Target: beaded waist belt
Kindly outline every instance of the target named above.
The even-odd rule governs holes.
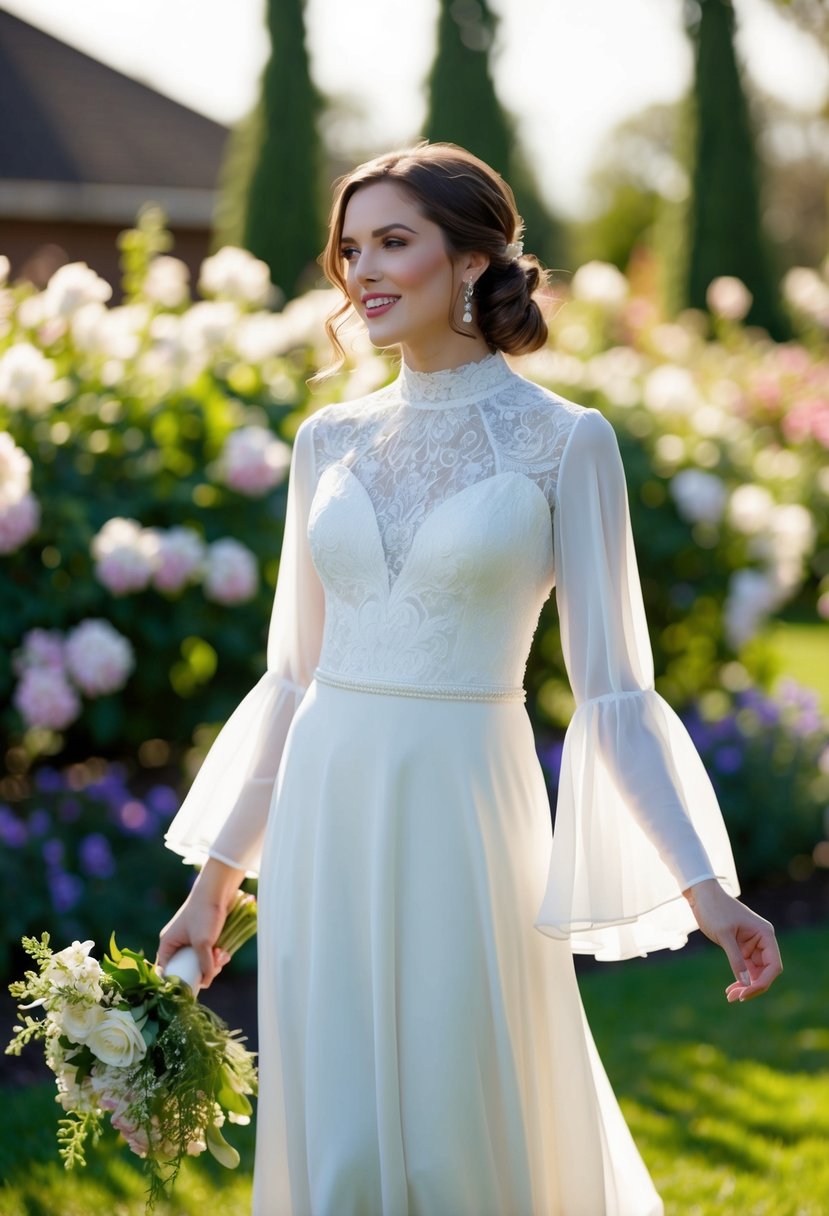
[[[471,701],[526,701],[526,693],[524,687],[508,687],[504,688],[469,685],[431,685],[388,682],[374,679],[366,680],[327,672],[318,667],[313,675],[317,682],[353,691],[425,698]]]

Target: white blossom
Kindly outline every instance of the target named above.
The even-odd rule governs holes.
[[[165,308],[174,309],[189,300],[189,282],[190,274],[187,265],[179,259],[171,256],[162,255],[153,258],[144,281],[142,295],[148,300]]]
[[[628,281],[619,269],[613,264],[597,261],[591,261],[581,266],[575,273],[571,283],[571,293],[574,299],[595,303],[610,309],[618,308],[626,299],[629,293]]]
[[[72,317],[71,328],[73,342],[78,349],[86,353],[112,359],[127,360],[134,358],[140,349],[142,332],[148,324],[149,312],[145,304],[131,304],[108,309],[98,302],[82,305]]]
[[[670,492],[682,517],[692,523],[701,522],[717,524],[721,521],[728,496],[727,488],[721,479],[714,474],[695,468],[686,468],[677,473],[670,481]]]
[[[43,294],[44,316],[68,318],[81,306],[96,301],[103,303],[110,299],[112,292],[112,287],[84,262],[78,262],[63,265],[52,275]]]
[[[233,246],[226,246],[202,262],[199,280],[199,290],[205,295],[231,300],[244,304],[263,306],[272,302],[274,292],[270,279],[270,272],[266,263],[254,257],[249,251]]]
[[[706,301],[711,311],[727,320],[740,321],[745,317],[751,307],[753,296],[742,281],[737,277],[725,275],[716,278],[710,282],[706,294]]]
[[[771,517],[774,506],[774,500],[766,488],[756,484],[750,483],[736,487],[729,501],[727,514],[728,522],[735,530],[748,535],[756,534],[766,527]]]
[[[55,363],[29,342],[21,342],[10,347],[0,358],[0,402],[14,409],[28,409],[42,413],[54,401],[57,382]]]
[[[772,578],[767,572],[754,569],[742,569],[732,573],[729,583],[729,589],[723,613],[724,630],[730,645],[737,650],[755,636],[765,619],[779,604],[778,590]]]
[[[27,453],[16,444],[8,432],[1,432],[0,437],[0,512],[6,507],[20,501],[29,491],[32,463]]]
[[[209,301],[196,302],[182,315],[180,333],[182,342],[188,350],[195,352],[199,351],[216,352],[228,343],[234,327],[240,315],[236,303],[230,300]]]
[[[655,413],[691,414],[699,402],[699,394],[692,374],[688,369],[671,364],[665,364],[654,369],[646,377],[643,389],[643,399],[646,406]]]
[[[95,1056],[104,1063],[111,1066],[128,1067],[138,1062],[146,1053],[147,1048],[137,1023],[130,1010],[108,1009],[86,1039],[86,1044]]]
[[[829,326],[829,286],[814,269],[803,267],[794,267],[785,274],[782,281],[782,288],[785,300],[796,310],[803,313],[824,325]]]

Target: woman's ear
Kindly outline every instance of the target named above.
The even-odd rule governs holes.
[[[463,255],[460,264],[462,268],[462,278],[465,280],[471,277],[476,281],[483,274],[490,264],[490,259],[488,255],[476,252],[471,252]]]

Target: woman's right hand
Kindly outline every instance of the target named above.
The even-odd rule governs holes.
[[[195,950],[201,971],[201,987],[207,988],[221,969],[229,960],[230,956],[215,945],[223,927],[235,894],[245,875],[244,871],[233,868],[213,858],[209,858],[199,874],[187,899],[161,932],[156,963],[164,970],[176,951],[189,945]]]

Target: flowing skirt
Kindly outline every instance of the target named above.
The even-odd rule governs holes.
[[[254,1216],[661,1216],[663,1208],[616,1103],[584,1017],[568,943],[548,939],[532,926],[545,890],[551,842],[550,808],[527,713],[521,702],[456,701],[363,692],[312,683],[291,725],[271,805],[260,880],[259,977],[260,1086],[254,1179]]]

